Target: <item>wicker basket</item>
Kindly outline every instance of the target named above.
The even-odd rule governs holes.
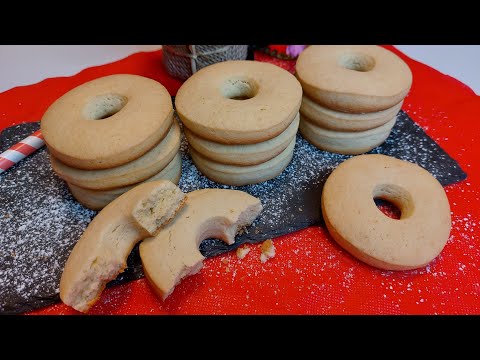
[[[163,45],[163,61],[169,74],[182,80],[185,80],[200,69],[207,66],[218,62],[230,60],[245,60],[247,57],[248,45]]]

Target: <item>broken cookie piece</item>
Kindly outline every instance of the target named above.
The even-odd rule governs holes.
[[[87,227],[70,254],[65,265],[60,281],[60,298],[66,304],[81,312],[87,312],[99,298],[107,283],[117,277],[127,266],[126,261],[128,256],[135,245],[144,238],[154,235],[160,228],[174,217],[176,212],[184,205],[185,195],[173,182],[166,180],[160,180],[142,184],[135,187],[114,200],[101,210]]]
[[[276,253],[275,248],[275,247],[272,240],[268,239],[262,243],[261,248],[261,252],[260,259],[262,263],[264,263],[269,259],[274,257]]]
[[[209,238],[216,238],[222,240],[230,245],[234,243],[237,232],[242,228],[251,224],[261,212],[262,205],[259,199],[243,191],[224,189],[202,189],[188,193],[184,207],[168,225],[162,228],[156,236],[145,239],[140,245],[140,255],[145,275],[156,294],[164,300],[171,294],[177,284],[185,277],[196,273],[202,268],[204,257],[199,250],[199,246],[202,241]]]
[[[245,245],[246,246],[244,246],[237,248],[236,252],[237,258],[241,260],[241,259],[245,258],[246,255],[250,252],[250,248]]]

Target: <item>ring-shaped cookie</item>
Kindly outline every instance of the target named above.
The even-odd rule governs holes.
[[[204,157],[190,147],[189,151],[193,161],[200,172],[213,181],[223,184],[236,186],[240,186],[259,183],[269,180],[281,174],[289,164],[292,159],[296,141],[295,137],[284,151],[275,157],[266,162],[260,164],[249,166],[244,166],[228,165],[214,162]]]
[[[143,183],[159,180],[168,180],[177,185],[180,179],[182,170],[182,163],[181,154],[179,151],[172,161],[163,169],[158,173],[140,183],[136,183],[128,186],[105,190],[95,190],[82,188],[73,184],[67,183],[71,193],[79,203],[88,208],[94,210],[100,210],[121,195],[126,192]]]
[[[300,117],[298,112],[293,122],[279,135],[269,140],[255,144],[235,145],[229,145],[217,143],[202,138],[196,135],[186,128],[184,128],[185,135],[189,143],[197,152],[213,161],[230,165],[254,165],[263,163],[280,154],[291,142],[296,136],[299,125]]]
[[[296,63],[296,75],[300,82],[305,93],[311,98],[323,106],[333,110],[355,113],[374,112],[390,108],[402,101],[409,92],[412,82],[412,74],[407,64],[399,57],[391,51],[376,45],[312,45],[305,49],[299,56]]]
[[[130,162],[114,168],[94,170],[87,170],[74,168],[64,164],[53,156],[50,157],[52,167],[59,177],[67,182],[83,188],[97,190],[103,190],[126,186],[140,182],[154,175],[164,168],[175,156],[179,150],[181,145],[181,131],[178,123],[175,119],[166,137],[153,148],[139,158]]]
[[[46,143],[51,154],[69,166],[81,169],[102,169],[116,167],[138,158],[157,144],[166,134],[173,120],[173,107],[170,94],[163,85],[152,79],[136,75],[118,74],[103,77],[87,82],[69,91],[55,101],[44,114],[41,121],[41,129]]]
[[[199,250],[200,243],[204,240],[210,238],[220,239],[229,245],[234,244],[236,234],[251,224],[263,209],[260,199],[242,191],[229,189],[199,189],[188,193],[184,207],[171,222],[160,231],[156,236],[145,239],[139,247],[139,252],[145,277],[158,297],[164,300],[172,293],[174,289],[185,277],[199,272],[202,267],[205,258]]]
[[[81,312],[87,312],[99,299],[108,282],[114,279],[127,268],[127,258],[136,244],[148,237],[153,236],[159,232],[161,227],[173,220],[176,214],[186,201],[186,195],[172,182],[165,180],[159,180],[138,185],[129,191],[123,194],[109,204],[93,218],[73,248],[64,266],[59,285],[60,299],[66,304]]]
[[[291,73],[273,64],[262,62],[245,60],[220,62],[203,68],[190,77],[179,89],[175,98],[176,110],[182,122],[189,130],[206,139],[223,144],[251,144],[268,140],[282,133],[290,124],[299,110],[301,102],[302,90],[300,83]]]
[[[439,255],[448,240],[451,228],[451,216],[449,202],[442,185],[426,170],[415,164],[384,155],[370,154],[352,157],[340,164],[329,176],[323,188],[321,204],[323,216],[328,230],[336,242],[358,259],[377,268],[392,270],[405,270],[423,267]],[[375,198],[386,200],[397,206],[401,212],[400,220],[389,218],[379,210],[374,201]]]
[[[381,111],[368,113],[356,114],[341,112],[326,108],[316,103],[306,96],[304,94],[300,111],[300,112],[314,124],[326,129],[337,131],[363,131],[375,128],[384,124],[389,121],[398,114],[403,103],[403,100],[391,108]]]
[[[390,134],[392,129],[396,122],[396,116],[388,122],[376,128],[363,131],[353,132],[343,132],[324,129],[315,125],[308,119],[301,114],[301,119],[299,129],[300,134],[309,142],[321,150],[342,154],[351,155],[361,154],[369,151],[383,143],[387,139]]]

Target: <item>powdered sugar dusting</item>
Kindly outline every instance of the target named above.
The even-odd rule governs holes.
[[[72,248],[96,213],[81,206],[72,197],[63,181],[56,176],[51,169],[47,151],[44,147],[0,176],[0,312],[21,312],[57,301],[59,280],[66,260]],[[259,198],[265,208],[251,227],[236,239],[236,243],[230,247],[218,240],[204,241],[200,248],[204,256],[212,256],[235,249],[244,242],[259,242],[304,228],[321,221],[320,201],[323,184],[331,171],[349,156],[321,151],[306,141],[298,133],[293,160],[281,175],[274,179],[259,184],[237,187],[218,184],[203,176],[193,164],[188,153],[188,145],[183,138],[181,149],[182,155],[182,176],[178,186],[185,192],[203,188],[226,188],[243,190]],[[392,156],[416,163],[427,169],[444,185],[462,180],[466,176],[456,162],[452,159],[401,111],[391,135],[384,144],[372,151]],[[36,122],[11,128],[3,133],[0,151],[7,148],[39,128]],[[129,258],[127,271],[118,277],[119,282],[131,280],[143,276],[137,248]],[[336,260],[330,258],[324,266],[333,266]],[[347,273],[344,282],[349,285],[350,278]]]
[[[48,304],[58,300],[59,280],[65,262],[73,246],[95,214],[93,211],[86,209],[75,201],[62,181],[54,175],[49,163],[46,148],[41,148],[26,161],[20,162],[14,169],[0,176],[0,312],[16,312],[30,309],[29,302],[33,299]],[[37,182],[42,184],[41,188],[35,185]]]
[[[236,248],[244,242],[256,242],[288,233],[304,228],[321,221],[320,202],[322,187],[331,171],[350,156],[321,151],[303,139],[302,135],[298,134],[292,161],[279,176],[271,180],[258,184],[237,187],[218,184],[210,180],[201,174],[194,165],[186,150],[188,145],[184,144],[182,176],[179,185],[182,190],[187,192],[202,188],[221,188],[242,190],[261,199],[264,209],[248,232],[238,237],[234,245],[228,246],[218,240],[210,240],[203,242],[200,248],[204,256],[211,256]],[[397,116],[397,122],[385,143],[369,152],[388,155],[420,165],[427,170],[443,185],[454,183],[464,179],[466,175],[457,163],[430,138],[426,136],[422,129],[411,120],[406,113],[401,110]]]

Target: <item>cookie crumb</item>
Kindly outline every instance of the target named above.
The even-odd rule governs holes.
[[[228,273],[230,272],[230,268],[228,266],[225,268],[225,272]]]
[[[241,247],[237,248],[236,254],[239,260],[243,259],[250,251],[250,248],[246,246]]]
[[[262,251],[260,258],[261,262],[264,263],[269,259],[274,257],[276,253],[274,245],[272,240],[271,239],[267,239],[262,243],[261,248],[261,253]]]
[[[228,259],[226,258],[222,258],[221,261],[223,264],[228,264]]]

